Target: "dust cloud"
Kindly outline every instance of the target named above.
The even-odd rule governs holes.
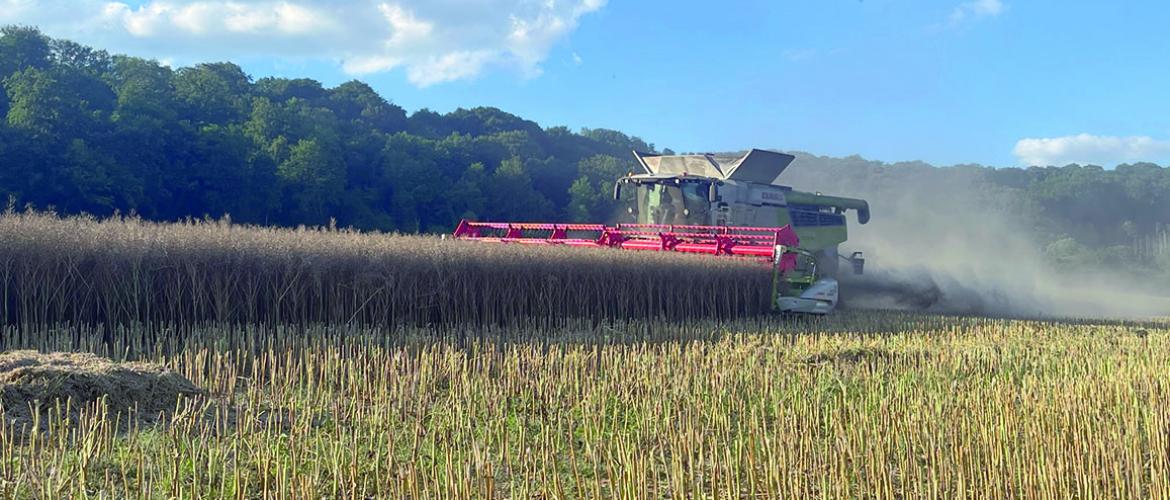
[[[843,254],[860,249],[867,259],[865,276],[842,276],[843,301],[850,307],[908,309],[964,314],[1013,317],[1140,318],[1170,316],[1170,284],[1146,282],[1112,269],[1060,268],[1048,259],[1033,232],[1036,210],[1012,191],[985,183],[981,169],[962,167],[939,169],[920,164],[879,167],[862,165],[831,165],[819,158],[799,158],[777,181],[798,189],[867,199],[873,216],[869,224],[862,226],[849,214],[850,240],[840,248]]]

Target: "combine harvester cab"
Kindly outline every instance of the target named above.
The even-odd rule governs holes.
[[[869,222],[869,208],[866,201],[797,191],[774,182],[795,158],[790,155],[755,149],[739,158],[718,158],[712,155],[655,155],[633,152],[647,173],[623,177],[614,184],[614,199],[625,203],[625,220],[615,225],[588,224],[481,222],[462,221],[454,234],[455,238],[486,242],[601,247],[629,250],[673,251],[718,256],[757,258],[771,265],[773,274],[772,308],[783,313],[828,314],[841,302],[837,275],[842,259],[850,264],[854,273],[861,273],[865,262],[859,251],[846,258],[838,254],[838,245],[847,239],[844,211],[855,210],[860,223]]]

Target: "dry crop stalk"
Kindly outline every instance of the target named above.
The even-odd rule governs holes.
[[[146,343],[162,330],[203,323],[286,324],[345,323],[355,325],[422,324],[514,325],[536,320],[555,327],[574,317],[601,320],[668,317],[677,319],[732,318],[767,311],[768,272],[754,262],[672,255],[538,248],[506,244],[492,249],[429,237],[359,233],[345,230],[282,230],[204,221],[162,224],[133,219],[60,218],[48,213],[5,213],[0,218],[0,261],[5,263],[0,282],[4,300],[0,322],[26,326],[62,323],[116,326],[138,324],[147,325]]]

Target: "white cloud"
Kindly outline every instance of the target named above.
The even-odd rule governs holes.
[[[997,16],[1005,10],[1005,6],[1001,0],[973,0],[961,4],[952,11],[948,19],[950,26],[956,26],[967,20],[980,18]]]
[[[430,35],[433,29],[433,23],[420,20],[411,12],[396,4],[382,3],[377,7],[391,27],[391,36],[387,41],[387,45],[399,46],[424,39]]]
[[[0,19],[10,16],[23,15],[27,13],[35,6],[35,0],[0,0]]]
[[[1051,138],[1028,138],[1019,140],[1012,151],[1022,165],[1054,166],[1062,166],[1070,163],[1091,164],[1111,167],[1121,163],[1144,161],[1158,162],[1170,159],[1170,140],[1159,140],[1146,136],[1113,137],[1083,134]]]
[[[1000,14],[1003,11],[1004,7],[1000,0],[977,0],[968,4],[967,4],[972,12],[976,15],[988,15],[992,16]]]
[[[485,65],[491,62],[495,56],[493,52],[485,50],[477,51],[462,51],[448,53],[438,57],[433,57],[425,61],[411,65],[407,72],[409,80],[416,85],[425,87],[430,85],[473,77],[478,74]]]
[[[0,24],[14,23],[40,26],[50,36],[66,38],[119,52],[186,63],[254,56],[337,61],[345,73],[364,74],[403,69],[410,82],[422,86],[475,77],[490,68],[511,68],[530,78],[537,75],[553,46],[570,35],[578,25],[580,18],[603,7],[606,0],[350,0],[150,0],[133,4],[125,0],[0,0]]]
[[[362,75],[382,72],[390,70],[402,65],[403,61],[401,58],[379,55],[372,56],[352,56],[344,60],[342,67],[345,72],[354,75]]]
[[[288,34],[310,34],[320,31],[325,31],[330,26],[326,16],[314,9],[288,3],[280,3],[275,5],[256,7],[230,3],[225,6],[227,16],[224,20],[224,25],[227,30],[238,33],[253,33],[273,30]],[[215,23],[214,16],[209,22]],[[214,11],[206,13],[214,15]]]

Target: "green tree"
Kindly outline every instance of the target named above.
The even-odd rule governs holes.
[[[533,137],[543,136],[544,132],[538,124],[529,120],[525,120],[517,116],[492,107],[477,107],[469,109],[460,108],[445,116],[444,120],[457,132],[474,136],[498,134],[504,132],[523,132]]]
[[[0,126],[6,125],[10,102],[7,91],[4,85],[0,84]]]
[[[318,81],[306,78],[294,79],[266,77],[259,80],[254,84],[254,91],[255,95],[267,98],[278,103],[282,103],[294,98],[318,104],[324,101],[329,94]]]
[[[81,211],[93,213],[110,213],[116,210],[125,211],[135,207],[143,195],[141,179],[134,176],[124,165],[103,152],[92,147],[81,139],[72,139],[68,145],[65,153],[67,184],[74,193],[64,208],[70,211]]]
[[[493,174],[488,185],[488,206],[485,211],[491,218],[512,221],[538,221],[547,219],[553,215],[553,208],[551,203],[533,188],[531,177],[524,167],[524,163],[518,158],[514,157],[503,161]]]
[[[57,65],[63,67],[93,75],[109,74],[113,69],[113,58],[105,50],[98,50],[67,40],[51,40],[49,45],[55,61]]]
[[[569,189],[570,197],[568,214],[571,220],[586,222],[605,222],[612,218],[617,208],[617,203],[613,199],[612,191],[614,182],[632,170],[633,165],[629,162],[623,162],[614,157],[606,155],[595,155],[580,162],[577,168],[579,175]]]
[[[186,187],[183,197],[190,206],[184,210],[189,213],[219,217],[230,213],[235,220],[243,222],[263,222],[278,205],[277,201],[281,193],[278,189],[277,174],[272,162],[266,157],[252,154],[253,143],[247,136],[240,125],[208,125],[198,131],[190,144],[189,155],[190,161],[182,183]],[[294,184],[304,179],[286,179]],[[286,167],[293,169],[300,167],[287,163]],[[310,161],[307,157],[297,161]],[[293,178],[298,174],[288,172]]]
[[[173,126],[178,119],[176,95],[172,84],[173,72],[155,61],[132,57],[118,56],[113,59],[111,71],[105,74],[117,94],[117,105],[113,119],[124,124],[142,127],[163,128]]]
[[[44,70],[33,67],[29,67],[15,73],[5,80],[5,88],[11,100],[7,116],[9,125],[14,128],[24,130],[36,136],[59,136],[69,128],[81,125],[82,117],[77,105],[70,97],[70,88],[50,70]]]
[[[176,95],[184,110],[184,116],[198,123],[224,124],[241,121],[247,114],[248,106],[251,101],[250,88],[250,78],[236,65],[229,63],[211,63],[180,69],[173,79]]]
[[[649,144],[640,138],[634,136],[630,136],[618,131],[607,129],[596,129],[582,128],[581,135],[596,142],[598,146],[605,148],[606,152],[614,156],[622,156],[631,154],[631,151],[635,150],[643,152],[655,152],[654,144]]]
[[[288,207],[291,220],[317,224],[326,223],[333,215],[330,210],[340,202],[345,180],[344,169],[335,155],[328,151],[315,139],[301,139],[290,148],[288,158],[279,165],[278,174],[285,187],[287,200],[291,202]]]
[[[358,81],[349,81],[329,91],[328,106],[342,122],[353,123],[374,128],[383,133],[392,134],[407,129],[407,119],[404,110],[383,98],[366,84]]]
[[[386,184],[384,189],[388,207],[399,228],[409,232],[422,231],[448,226],[455,217],[448,192],[452,184],[451,179],[443,175],[442,170],[439,166],[439,155],[434,141],[404,133],[400,133],[389,137],[382,153],[382,162]]]
[[[309,102],[295,97],[283,103],[274,102],[266,98],[258,97],[253,100],[250,117],[243,127],[249,136],[278,163],[285,161],[288,150],[284,145],[295,143],[303,139],[312,139],[319,142],[321,146],[331,150],[339,149],[340,142],[339,129],[336,118],[328,108],[314,106]]]
[[[450,135],[455,132],[454,126],[447,121],[442,115],[428,109],[424,108],[417,111],[410,116],[407,122],[407,131],[411,134],[433,139],[439,139]]]
[[[15,72],[28,68],[45,69],[50,68],[52,61],[52,51],[50,45],[50,39],[44,35],[36,28],[23,26],[5,26],[0,29],[0,79]]]
[[[449,194],[453,202],[453,211],[459,219],[480,220],[482,214],[487,212],[487,199],[483,190],[488,187],[489,177],[485,165],[477,162],[469,166],[459,180],[452,188]]]

